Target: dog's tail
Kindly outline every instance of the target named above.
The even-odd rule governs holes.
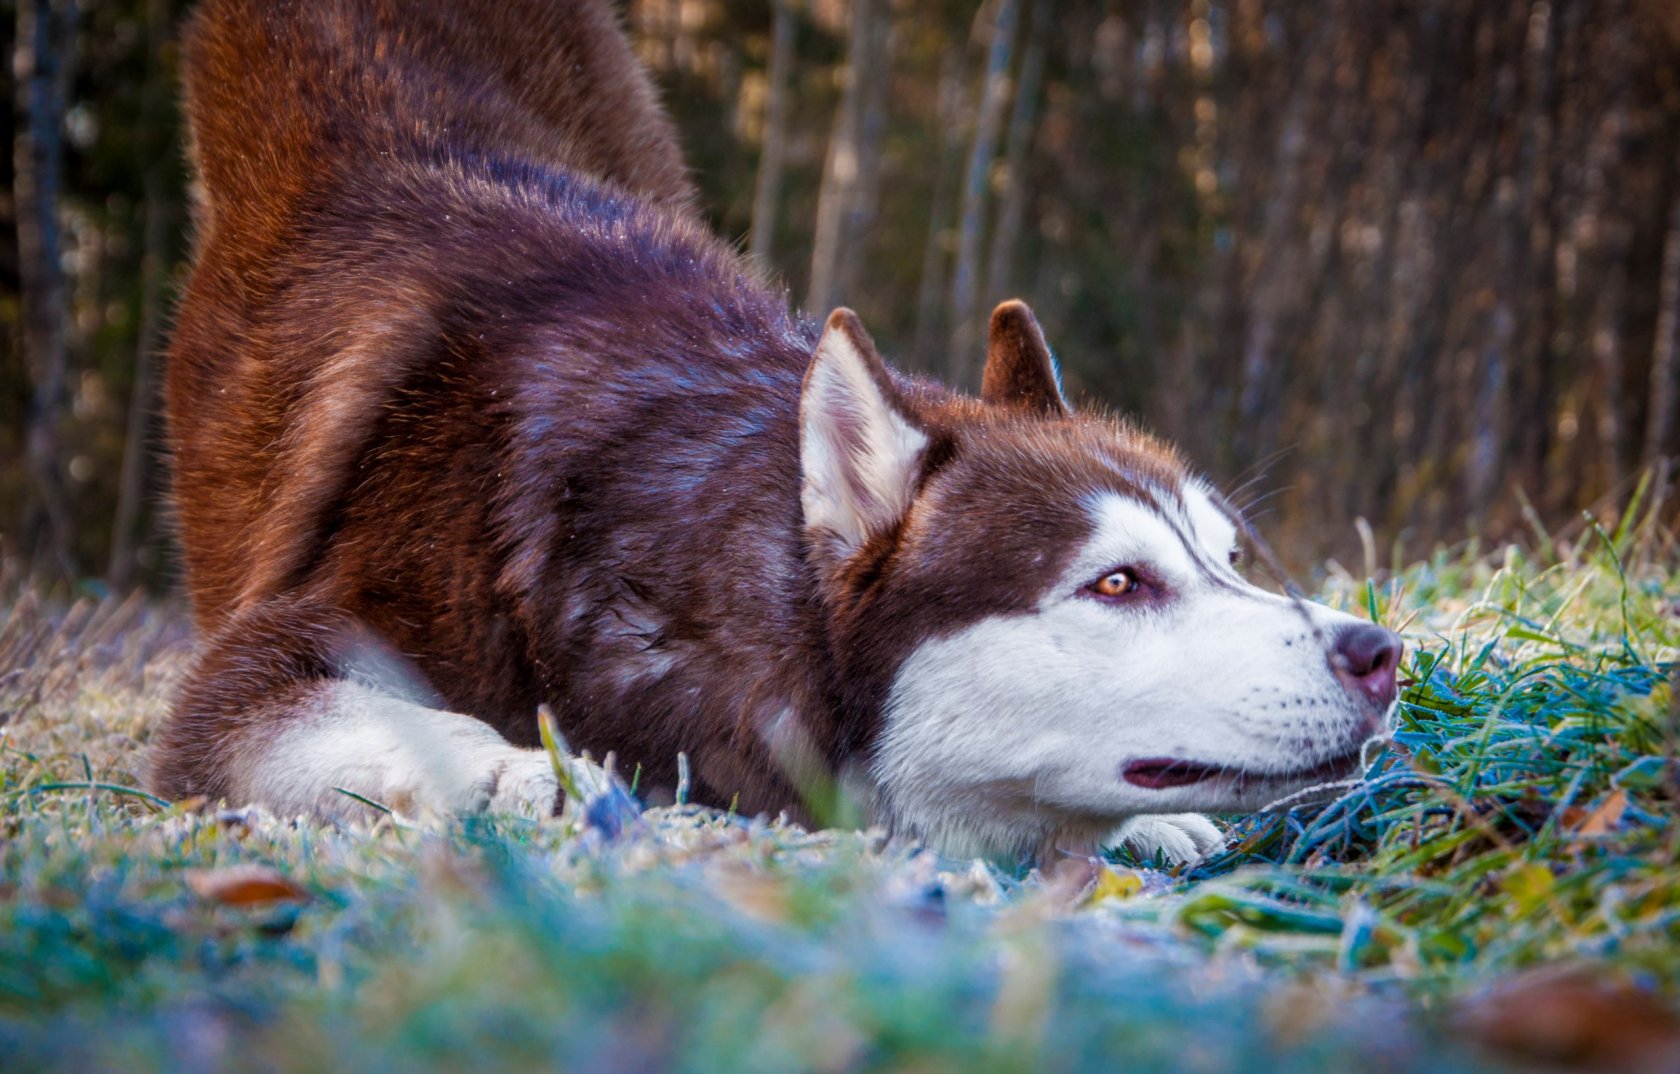
[[[582,173],[662,203],[686,207],[694,199],[672,126],[660,107],[649,76],[634,56],[606,0],[204,0],[185,35],[184,74],[191,156],[198,178],[195,215],[200,244],[220,235],[259,260],[298,213],[302,201],[355,163],[401,167],[405,157],[441,153],[541,164]]]

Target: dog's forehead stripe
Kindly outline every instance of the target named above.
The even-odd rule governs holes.
[[[1094,498],[1089,507],[1093,523],[1093,534],[1075,568],[1082,574],[1092,574],[1134,561],[1145,563],[1173,578],[1187,578],[1198,573],[1198,565],[1181,532],[1172,524],[1162,503],[1154,497],[1148,500],[1116,493],[1104,493]]]
[[[1186,581],[1195,576],[1215,584],[1227,584],[1231,572],[1227,561],[1237,535],[1235,524],[1200,488],[1188,485],[1180,491],[1143,490],[1141,496],[1106,492],[1087,500],[1094,534],[1073,566],[1077,575],[1091,574],[1133,561],[1147,564],[1171,578]]]
[[[1217,563],[1223,563],[1236,544],[1237,528],[1230,516],[1215,503],[1203,486],[1196,482],[1184,488],[1181,498],[1188,519],[1201,548]]]

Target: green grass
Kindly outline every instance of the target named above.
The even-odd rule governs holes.
[[[1376,586],[1333,570],[1320,596],[1405,630],[1408,678],[1394,741],[1326,802],[1234,821],[1228,849],[1179,876],[1127,860],[1086,889],[1090,873],[1023,874],[886,844],[874,833],[816,832],[694,808],[656,810],[615,840],[575,815],[547,825],[494,817],[423,830],[388,817],[370,826],[293,826],[258,813],[175,808],[139,792],[143,747],[184,667],[189,645],[178,612],[89,598],[67,609],[40,602],[14,582],[0,594],[0,848],[0,1067],[23,1069],[421,1069],[1475,1071],[1538,1056],[1656,1070],[1675,1056],[1674,1002],[1680,997],[1680,893],[1675,662],[1680,645],[1680,554],[1660,530],[1634,524],[1534,542],[1541,552],[1443,553]],[[227,906],[195,894],[192,870],[267,864],[308,891],[308,900]],[[1514,988],[1525,1011],[1559,1000],[1609,1012],[1557,1041],[1499,1003]],[[1538,965],[1565,965],[1592,983],[1583,1002]],[[1630,1033],[1657,1043],[1619,1054]]]

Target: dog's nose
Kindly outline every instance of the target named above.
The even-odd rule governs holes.
[[[1336,634],[1333,641],[1332,667],[1344,682],[1356,688],[1376,706],[1385,710],[1397,696],[1397,669],[1403,647],[1401,639],[1393,632],[1371,623],[1362,622],[1345,627]]]

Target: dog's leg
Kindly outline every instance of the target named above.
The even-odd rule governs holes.
[[[261,749],[242,748],[239,767],[229,773],[229,799],[262,804],[283,815],[342,813],[354,808],[354,800],[338,791],[341,787],[407,815],[512,812],[535,816],[551,815],[558,803],[558,783],[544,751],[515,748],[493,729],[478,720],[384,695],[359,683],[342,680],[319,685]]]
[[[1125,847],[1140,858],[1153,859],[1158,850],[1171,864],[1181,864],[1196,860],[1221,844],[1224,836],[1216,825],[1199,813],[1140,815],[1123,823],[1107,841],[1107,845]]]
[[[159,794],[176,799],[199,795],[261,805],[283,815],[353,816],[366,810],[343,789],[409,816],[494,811],[546,817],[561,804],[558,782],[544,751],[516,748],[484,722],[429,705],[426,691],[378,641],[342,613],[281,599],[237,616],[211,640],[173,710],[154,755],[151,782]]]

